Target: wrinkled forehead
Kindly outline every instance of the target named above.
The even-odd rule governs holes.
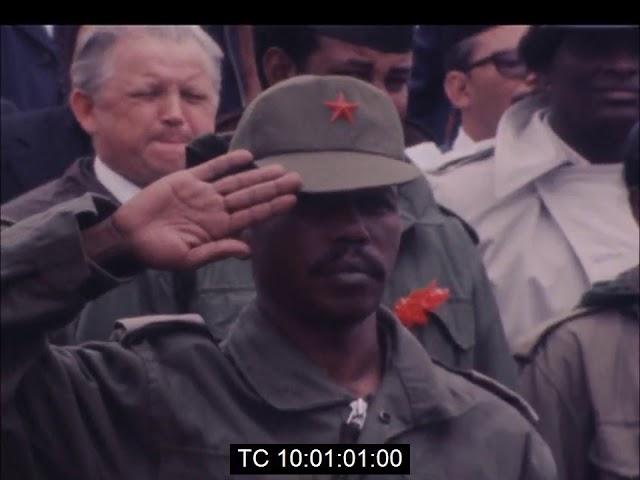
[[[216,84],[218,80],[215,62],[198,41],[192,38],[162,38],[142,33],[134,33],[117,39],[111,50],[107,53],[103,67],[106,80],[113,79],[117,80],[131,77],[160,78],[182,82],[188,82],[194,80],[206,81],[213,80]]]

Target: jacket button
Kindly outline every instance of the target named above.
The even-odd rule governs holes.
[[[389,413],[385,411],[381,411],[379,414],[379,419],[381,423],[385,424],[389,424],[391,419],[391,417]]]

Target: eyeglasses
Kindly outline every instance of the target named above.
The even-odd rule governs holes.
[[[506,51],[500,51],[478,60],[470,64],[466,67],[466,71],[468,72],[475,68],[489,63],[493,64],[500,75],[506,78],[518,79],[522,79],[526,78],[529,72],[526,65],[515,50],[510,50]]]

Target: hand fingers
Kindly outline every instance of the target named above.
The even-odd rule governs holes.
[[[210,242],[194,248],[188,252],[186,260],[187,268],[196,268],[212,262],[218,260],[230,257],[244,258],[250,255],[251,251],[248,245],[240,240],[227,238],[218,241]]]
[[[192,174],[197,178],[204,181],[211,181],[237,169],[250,166],[253,160],[251,153],[245,150],[236,150],[212,159],[188,170]]]
[[[261,167],[247,171],[226,176],[212,183],[212,185],[219,194],[224,195],[265,182],[276,179],[286,174],[286,172],[283,167],[276,165],[269,165],[271,166]]]
[[[295,194],[300,189],[302,182],[300,177],[297,173],[291,172],[278,178],[245,188],[230,194],[224,197],[225,208],[230,213],[256,205],[273,200],[277,197],[290,194]]]
[[[252,206],[238,211],[231,214],[230,219],[230,232],[235,232],[247,227],[254,223],[262,221],[276,215],[284,213],[289,210],[295,205],[297,198],[295,195],[289,194],[275,198],[271,201]]]

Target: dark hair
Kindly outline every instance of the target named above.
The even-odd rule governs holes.
[[[469,37],[451,46],[445,53],[443,58],[444,72],[446,73],[453,70],[465,70],[469,64],[473,55],[475,39],[473,37]]]
[[[304,70],[309,57],[319,46],[317,37],[315,31],[307,25],[257,25],[253,27],[254,35],[254,45],[256,58],[256,62],[259,78],[263,88],[268,87],[267,79],[263,68],[262,59],[268,49],[272,47],[277,47],[283,50],[292,60],[299,70]]]
[[[530,27],[519,43],[519,53],[530,71],[537,72],[545,72],[551,64],[558,48],[562,42],[567,32],[565,28],[535,25]]]
[[[637,122],[633,128],[632,128],[625,144],[624,159],[624,177],[625,183],[628,189],[635,188],[637,189],[640,185],[639,158],[639,153],[640,147],[639,142],[640,128]]]
[[[531,27],[522,39],[519,45],[519,52],[529,69],[534,72],[544,72],[548,70],[552,63],[560,46],[569,35],[591,48],[603,49],[612,44],[626,44],[637,52],[638,38],[638,27],[630,25],[538,25]]]
[[[471,61],[476,41],[478,35],[499,26],[500,25],[477,25],[441,25],[432,27],[437,41],[441,46],[443,54],[443,64],[445,73],[452,70],[460,70],[465,71]]]

